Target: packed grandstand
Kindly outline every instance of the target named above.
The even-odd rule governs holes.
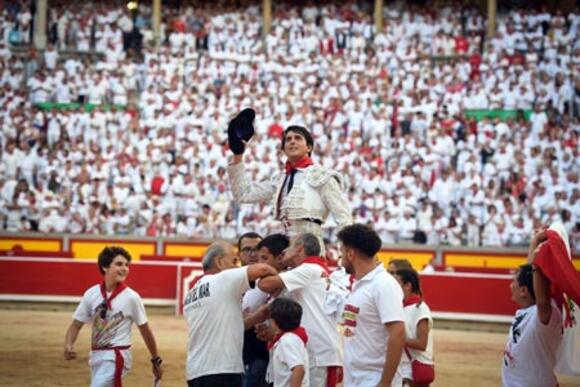
[[[304,125],[315,134],[315,160],[342,173],[349,182],[348,196],[356,223],[372,223],[385,243],[412,242],[418,243],[483,246],[526,245],[535,226],[561,221],[579,249],[580,217],[579,146],[580,120],[580,11],[565,14],[539,9],[500,9],[495,37],[486,37],[486,18],[478,9],[453,6],[417,6],[407,2],[384,2],[385,29],[375,31],[371,4],[351,1],[341,4],[310,2],[300,6],[274,1],[271,33],[262,39],[261,3],[227,7],[224,2],[162,9],[161,48],[154,49],[150,5],[142,3],[133,15],[122,2],[49,2],[46,50],[36,50],[31,43],[32,16],[25,1],[0,4],[0,146],[0,228],[8,232],[79,233],[189,237],[209,240],[219,237],[233,239],[249,230],[268,235],[280,229],[269,205],[238,205],[232,201],[226,171],[229,155],[225,132],[229,119],[246,106],[256,109],[256,134],[245,153],[253,179],[266,179],[281,168],[280,135],[289,124]],[[142,49],[128,48],[127,35],[136,29],[143,35]],[[335,231],[332,222],[325,222],[325,233],[332,241]]]

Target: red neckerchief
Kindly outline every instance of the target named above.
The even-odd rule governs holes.
[[[352,291],[352,289],[355,279],[356,279],[354,274],[350,274],[349,277],[349,283],[347,287],[347,290]]]
[[[304,156],[303,158],[299,160],[295,163],[291,163],[290,161],[287,161],[285,165],[285,172],[288,176],[290,174],[297,169],[301,169],[306,168],[313,164],[313,162],[311,158],[307,156]]]
[[[274,336],[273,340],[267,344],[267,350],[271,350],[284,334],[291,333],[295,334],[296,335],[303,341],[304,345],[306,345],[308,340],[308,336],[306,331],[303,327],[299,327],[292,330],[280,333]]]
[[[111,304],[112,300],[124,290],[127,288],[127,285],[123,282],[117,285],[117,287],[112,291],[111,296],[107,298],[106,293],[105,283],[104,280],[100,287],[101,294],[107,306],[107,309],[110,310],[112,309]]]
[[[580,275],[576,270],[571,261],[565,243],[557,232],[549,229],[546,231],[547,241],[542,244],[536,257],[534,263],[551,282],[552,297],[560,308],[564,307],[566,310],[566,319],[564,322],[564,327],[570,327],[575,324],[571,316],[569,303],[566,296],[573,300],[577,305],[580,304]]]
[[[318,256],[310,256],[303,260],[302,264],[308,263],[306,264],[315,264],[320,266],[325,272],[328,276],[329,276],[331,272],[327,265],[326,261],[322,258]]]
[[[403,300],[403,303],[404,307],[416,304],[422,301],[422,300],[421,296],[417,295],[411,295]]]

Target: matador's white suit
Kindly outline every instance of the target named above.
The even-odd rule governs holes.
[[[327,218],[330,212],[339,228],[352,224],[352,215],[345,194],[346,185],[339,173],[328,169],[318,164],[314,164],[304,168],[297,168],[294,174],[275,173],[271,179],[259,182],[251,182],[246,174],[243,163],[229,165],[228,170],[233,197],[238,203],[265,203],[273,201],[275,206],[275,217],[282,222],[286,233],[289,237],[308,232],[315,234],[322,241],[322,233],[321,226]],[[324,251],[324,244],[320,245]]]

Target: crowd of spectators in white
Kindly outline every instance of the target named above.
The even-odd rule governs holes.
[[[163,9],[160,50],[152,49],[151,8],[141,4],[136,20],[122,7],[89,2],[48,9],[48,50],[17,57],[9,47],[29,43],[31,16],[23,4],[0,5],[0,145],[0,227],[10,232],[25,231],[174,236],[206,239],[233,238],[250,229],[265,234],[278,230],[270,206],[233,204],[224,171],[230,154],[225,145],[226,122],[244,106],[257,109],[256,134],[246,153],[254,179],[265,179],[282,166],[279,135],[289,123],[308,127],[316,137],[315,160],[344,174],[351,185],[348,195],[357,222],[371,222],[387,244],[405,241],[493,246],[525,244],[534,227],[560,220],[578,242],[580,207],[578,144],[580,109],[580,13],[561,14],[538,10],[514,10],[498,14],[496,36],[485,40],[486,18],[472,9],[417,7],[394,3],[385,8],[385,31],[375,31],[370,9],[358,8],[355,2],[298,8],[288,3],[274,2],[272,32],[261,40],[261,11],[258,5],[235,9],[216,3],[199,8]],[[533,111],[527,121],[522,114],[508,120],[488,119],[477,121],[463,114],[468,109]],[[133,30],[134,22],[144,35],[143,61],[136,61],[123,48],[123,33]],[[43,110],[34,105],[42,102],[114,104],[125,108]],[[101,53],[98,58],[62,54],[63,50]],[[334,232],[332,220],[325,225],[329,238]]]

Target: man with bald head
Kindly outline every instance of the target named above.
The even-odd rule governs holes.
[[[243,318],[241,300],[244,293],[253,286],[255,280],[276,274],[276,270],[266,264],[254,264],[242,267],[236,265],[236,255],[232,245],[226,242],[218,241],[209,246],[202,259],[203,275],[196,280],[184,301],[184,313],[188,327],[188,347],[186,371],[188,387],[221,386],[241,386],[244,369],[242,354],[244,330],[261,322],[265,319],[261,312]]]

